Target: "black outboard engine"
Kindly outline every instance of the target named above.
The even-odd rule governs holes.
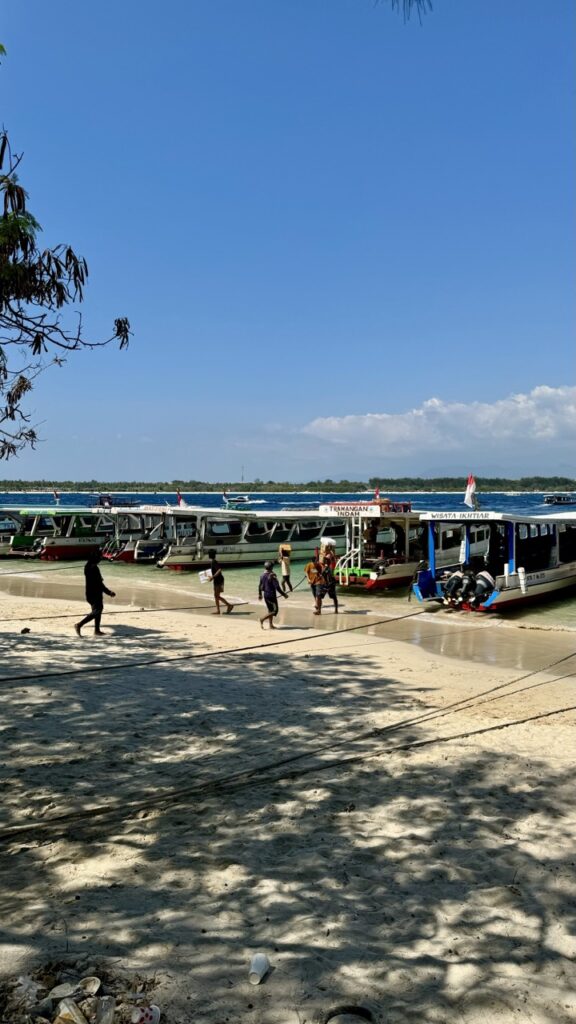
[[[488,598],[495,588],[495,580],[488,570],[485,569],[477,574],[475,591],[469,602],[475,607],[482,605]]]
[[[463,575],[462,588],[459,595],[459,603],[468,603],[473,596],[476,588],[476,578],[472,569],[468,566],[464,566]]]
[[[446,582],[443,586],[443,590],[445,603],[452,603],[456,601],[463,584],[463,572],[459,569],[452,573]]]

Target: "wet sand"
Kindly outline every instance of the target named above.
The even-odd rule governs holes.
[[[0,822],[3,922],[2,973],[12,975],[46,959],[88,957],[158,974],[158,996],[169,1022],[321,1022],[335,1006],[361,1004],[382,1024],[471,1024],[526,1021],[560,1024],[576,1021],[574,842],[575,644],[570,634],[518,629],[489,620],[458,620],[405,605],[393,618],[357,606],[314,619],[306,592],[282,603],[277,633],[259,630],[257,604],[240,605],[230,616],[214,617],[211,596],[184,585],[128,581],[104,610],[105,638],[75,637],[72,624],[84,614],[81,570],[0,578],[1,711],[3,804]],[[247,984],[248,961],[255,950],[267,952],[274,970],[258,989]]]

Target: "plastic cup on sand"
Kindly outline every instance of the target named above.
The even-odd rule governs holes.
[[[271,967],[267,956],[262,953],[257,953],[252,957],[249,974],[249,982],[253,985],[259,985]]]
[[[152,1004],[148,1007],[136,1009],[133,1013],[132,1018],[133,1024],[159,1024],[161,1012],[158,1006],[154,1004]]]

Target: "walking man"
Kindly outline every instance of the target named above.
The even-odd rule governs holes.
[[[75,633],[81,637],[81,627],[94,620],[94,633],[98,636],[104,635],[100,628],[103,609],[103,593],[115,598],[115,593],[106,587],[98,566],[100,559],[100,552],[96,551],[90,555],[84,568],[86,601],[91,605],[91,613],[86,616],[79,622],[75,624]]]
[[[324,592],[333,602],[334,606],[334,612],[338,614],[338,599],[336,587],[336,581],[332,566],[332,561],[330,557],[325,557],[323,566]]]
[[[215,602],[217,611],[212,614],[221,614],[220,605],[224,604],[226,608],[226,614],[231,613],[234,606],[225,599],[223,595],[224,587],[224,577],[222,569],[216,557],[217,553],[216,549],[210,549],[207,554],[211,560],[211,566],[210,566],[213,584]]]
[[[282,583],[282,591],[286,594],[288,590],[292,593],[293,589],[290,578],[291,568],[290,560],[291,554],[291,549],[280,545],[278,559],[281,567]]]
[[[321,615],[322,602],[325,592],[325,587],[321,563],[315,555],[305,567],[304,571],[310,585],[315,602],[314,615]]]
[[[278,606],[277,593],[282,594],[286,599],[289,595],[283,591],[273,570],[273,563],[267,560],[264,564],[265,571],[260,578],[258,592],[258,597],[261,601],[263,596],[269,613],[260,619],[261,628],[264,629],[264,622],[269,621],[270,629],[275,629],[273,619],[278,613]]]

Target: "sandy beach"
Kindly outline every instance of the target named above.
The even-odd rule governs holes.
[[[459,622],[410,607],[388,621],[359,609],[314,620],[306,595],[282,604],[277,633],[259,630],[257,603],[238,606],[232,615],[215,617],[208,594],[184,605],[181,595],[136,588],[106,603],[103,638],[74,636],[73,624],[85,611],[78,582],[14,580],[0,589],[2,780],[1,854],[2,902],[1,970],[8,979],[49,961],[84,965],[86,974],[109,965],[154,978],[154,997],[167,1023],[289,1024],[324,1022],[340,1007],[360,1006],[377,1024],[561,1024],[576,1021],[574,738],[576,659],[574,633],[519,629],[485,619]],[[249,959],[258,950],[268,954],[272,970],[258,987],[248,984]]]

